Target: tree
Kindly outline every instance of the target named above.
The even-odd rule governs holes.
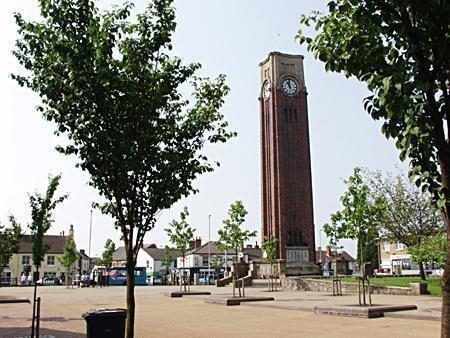
[[[256,231],[244,230],[241,229],[241,225],[245,222],[245,217],[248,213],[245,208],[242,202],[238,200],[230,205],[228,212],[228,219],[223,221],[224,227],[218,231],[219,239],[219,243],[221,243],[221,248],[225,251],[228,249],[234,249],[235,253],[235,263],[238,262],[238,251],[243,249],[244,242],[249,240],[251,238],[256,236]],[[235,271],[233,274],[233,297],[235,297],[235,285],[238,284],[239,296],[241,296],[241,290],[239,280],[237,264],[235,264]]]
[[[212,259],[211,260],[210,265],[214,272],[214,276],[216,280],[217,278],[218,280],[221,267],[222,269],[223,263],[221,259],[218,255],[214,255]]]
[[[447,247],[447,242],[445,236],[441,234],[425,238],[422,241],[419,245],[408,247],[408,251],[412,256],[413,261],[419,263],[425,262],[436,266],[440,268],[444,266],[446,257]]]
[[[269,282],[269,291],[273,291],[274,289],[274,283],[272,279],[273,277],[273,266],[278,258],[279,248],[279,242],[277,237],[273,235],[264,238],[264,240],[262,244],[262,248],[266,254],[267,258],[268,263],[269,261],[270,267],[270,275],[268,280]]]
[[[96,188],[106,203],[95,205],[114,219],[116,229],[120,230],[126,251],[128,276],[133,276],[138,252],[142,245],[145,234],[153,228],[161,211],[169,208],[181,198],[197,191],[192,184],[199,175],[213,171],[216,165],[205,156],[203,150],[206,145],[226,141],[236,134],[228,131],[228,125],[220,111],[229,90],[222,74],[215,81],[196,76],[200,64],[184,64],[170,52],[172,48],[171,36],[176,26],[173,0],[151,0],[145,11],[130,21],[132,4],[128,2],[109,11],[100,12],[92,0],[75,1],[67,0],[53,1],[39,0],[42,21],[27,21],[19,14],[15,15],[19,37],[14,54],[27,72],[13,77],[20,85],[29,87],[41,97],[42,104],[38,109],[46,119],[54,123],[56,135],[65,135],[64,145],[56,147],[58,151],[66,155],[78,155],[78,167],[90,174],[89,184]],[[127,314],[126,337],[133,338],[135,313],[134,281],[131,277],[127,283]],[[190,93],[190,100],[183,98],[182,93]]]
[[[165,268],[164,279],[164,283],[167,284],[167,276],[172,265],[173,259],[172,260],[171,250],[169,246],[167,244],[164,249],[164,255],[162,259],[161,260],[161,266]]]
[[[344,181],[347,185],[347,191],[340,197],[343,209],[331,215],[331,224],[324,224],[324,231],[330,239],[330,243],[335,247],[340,239],[356,239],[358,242],[357,262],[360,269],[364,263],[368,262],[377,263],[376,254],[376,240],[378,237],[378,232],[385,214],[385,201],[381,198],[377,196],[373,197],[369,188],[363,180],[361,173],[361,169],[357,167],[354,170],[354,174]]]
[[[10,226],[6,227],[0,224],[0,276],[4,269],[8,264],[13,254],[18,252],[20,240],[21,232],[21,227],[13,215],[9,215],[9,220]]]
[[[69,195],[65,195],[55,198],[54,196],[60,182],[61,175],[56,176],[49,176],[49,183],[45,194],[33,193],[35,194],[29,196],[29,202],[31,209],[31,215],[32,221],[29,226],[31,233],[33,243],[32,250],[32,260],[37,272],[38,272],[48,247],[44,242],[44,236],[51,226],[53,222],[52,215],[57,205],[63,202]]]
[[[444,226],[441,213],[433,204],[430,196],[428,192],[424,192],[409,182],[404,176],[400,175],[393,177],[389,174],[384,177],[380,172],[367,172],[367,178],[368,182],[374,193],[383,198],[386,203],[386,208],[385,217],[381,229],[381,238],[394,241],[399,241],[408,247],[421,247],[421,243],[426,240],[431,236],[439,234],[444,230]],[[418,254],[415,261],[419,264],[421,279],[426,279],[423,263],[428,262],[417,260]]]
[[[57,258],[66,269],[67,273],[66,283],[66,286],[72,285],[72,279],[71,277],[73,273],[73,267],[74,263],[78,260],[79,256],[76,247],[73,234],[69,234],[69,235],[66,240],[64,247],[64,252],[62,256]]]
[[[184,285],[184,290],[186,293],[187,289],[186,284],[190,282],[189,277],[186,283],[185,277],[185,263],[186,253],[191,247],[191,243],[194,235],[195,229],[190,226],[187,221],[187,217],[189,216],[188,208],[185,206],[183,210],[180,214],[180,221],[173,220],[169,225],[170,227],[165,229],[170,241],[179,251],[181,255],[182,261],[182,276],[180,280],[180,292],[182,289],[182,285]]]
[[[113,255],[116,250],[116,246],[114,242],[110,239],[107,239],[107,240],[104,246],[104,250],[102,254],[101,259],[99,263],[100,265],[104,265],[108,270],[112,265],[113,259]]]
[[[33,243],[32,248],[32,260],[36,270],[36,273],[39,274],[39,269],[43,260],[48,247],[44,242],[44,236],[53,223],[52,214],[58,204],[62,203],[68,196],[67,194],[57,198],[53,197],[60,183],[61,175],[48,177],[49,183],[45,194],[33,193],[35,194],[29,196],[29,202],[31,209],[31,215],[32,221],[29,226]],[[34,287],[34,294],[32,324],[31,336],[34,337],[35,312],[37,291],[37,284],[35,280]]]
[[[386,137],[395,139],[402,160],[409,158],[411,168],[409,174],[419,187],[429,190],[433,195],[434,201],[443,212],[447,233],[447,240],[450,240],[450,145],[448,136],[450,120],[450,89],[449,85],[450,65],[450,37],[448,30],[450,7],[447,0],[401,1],[376,0],[372,1],[333,0],[328,3],[329,14],[323,15],[314,12],[311,16],[302,16],[301,23],[306,26],[313,25],[318,32],[314,38],[308,37],[301,30],[298,36],[300,43],[306,43],[315,56],[325,63],[326,71],[342,72],[348,77],[353,76],[366,83],[372,94],[365,99],[364,109],[376,120],[383,120],[382,131]],[[443,289],[443,298],[441,329],[441,338],[450,338],[450,252],[448,252],[442,281]]]

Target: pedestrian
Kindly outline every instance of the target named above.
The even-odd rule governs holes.
[[[76,278],[76,283],[78,288],[80,288],[80,275],[81,274],[77,273]]]
[[[27,283],[30,287],[32,285],[33,281],[32,274],[30,273],[27,278]]]
[[[22,272],[21,279],[21,286],[25,286],[26,278],[25,274],[23,273]]]

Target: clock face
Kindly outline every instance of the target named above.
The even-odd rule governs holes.
[[[270,84],[267,80],[264,84],[263,89],[263,95],[264,99],[268,99],[270,96]]]
[[[290,78],[287,78],[283,80],[281,85],[281,89],[284,94],[288,96],[293,96],[296,94],[297,94],[299,88],[297,83],[294,79]]]

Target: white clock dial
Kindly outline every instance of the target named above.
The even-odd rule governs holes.
[[[294,79],[290,78],[287,78],[282,81],[281,88],[283,93],[289,96],[293,96],[296,94],[297,94],[299,88],[297,83]]]
[[[264,99],[268,99],[270,96],[270,84],[267,80],[264,84],[263,89],[263,95]]]

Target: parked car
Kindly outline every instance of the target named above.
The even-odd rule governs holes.
[[[35,283],[38,285],[62,285],[62,282],[60,278],[56,277],[45,277],[40,279]]]

